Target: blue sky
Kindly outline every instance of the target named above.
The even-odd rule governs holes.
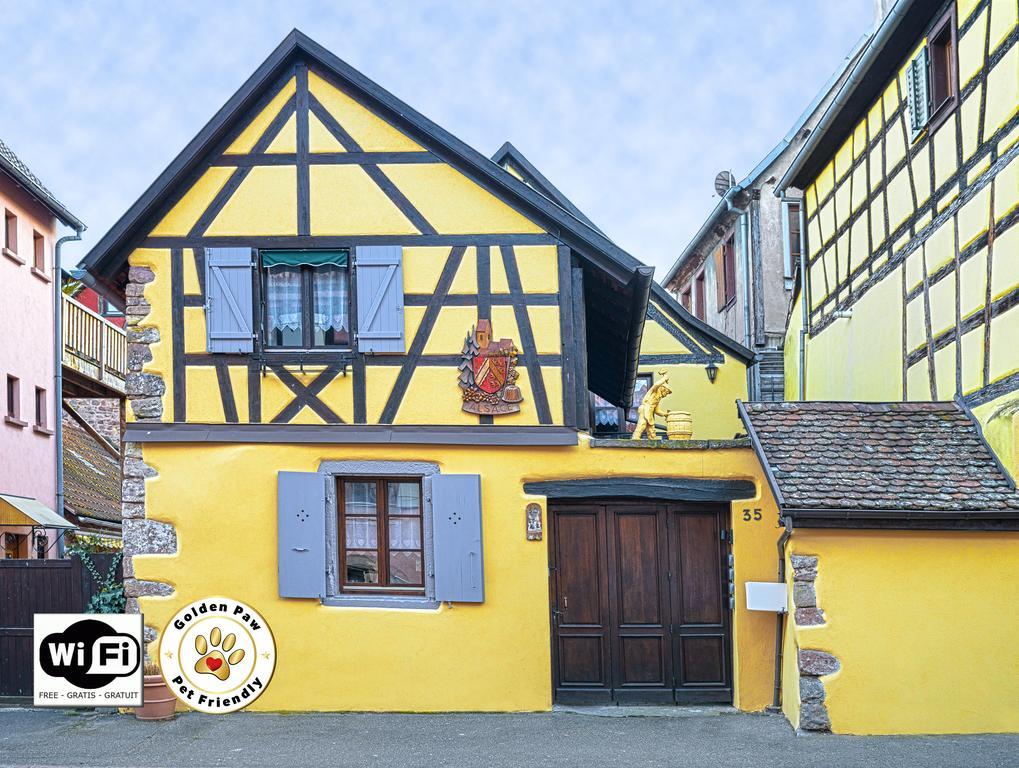
[[[500,2],[197,2],[50,3],[18,1],[5,4],[1,136],[89,229],[84,244],[68,248],[68,261],[77,260],[108,229],[294,26],[488,156],[507,138],[622,247],[663,273],[714,205],[713,178],[723,168],[742,178],[775,144],[873,21],[872,0],[727,0],[723,2],[539,2],[507,0]]]

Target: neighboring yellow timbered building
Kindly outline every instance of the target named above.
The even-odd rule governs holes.
[[[1019,678],[1015,673],[1016,612],[999,607],[1013,604],[1019,549],[1014,512],[1019,505],[1013,479],[1019,469],[1019,232],[1019,31],[1016,0],[901,1],[894,3],[825,115],[780,183],[778,194],[804,196],[803,256],[786,335],[786,397],[805,403],[744,407],[743,416],[790,530],[787,574],[797,611],[787,627],[783,708],[797,726],[853,733],[1019,731]]]
[[[557,700],[722,702],[757,711],[773,701],[774,616],[747,611],[741,584],[775,577],[776,509],[736,414],[734,400],[745,396],[749,351],[695,320],[651,280],[651,270],[623,251],[531,174],[484,158],[299,33],[294,31],[86,258],[85,265],[98,287],[127,304],[130,364],[124,499],[128,608],[144,612],[151,639],[184,606],[217,593],[246,601],[261,613],[274,631],[279,657],[272,683],[253,707],[270,710],[542,710]],[[664,369],[672,391],[664,406],[692,412],[693,441],[656,443],[626,440],[632,400]]]

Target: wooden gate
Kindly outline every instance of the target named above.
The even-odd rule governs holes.
[[[32,651],[33,617],[35,613],[83,613],[99,588],[79,558],[73,557],[62,560],[0,560],[0,697],[31,697],[33,693],[32,681],[34,665]],[[114,554],[96,554],[91,556],[100,575],[107,574]]]
[[[550,506],[550,539],[554,694],[559,702],[728,703],[732,700],[730,618],[727,596],[727,544],[723,536],[726,510],[721,506],[592,500],[584,503],[555,503]]]

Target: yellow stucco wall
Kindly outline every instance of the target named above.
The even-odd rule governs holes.
[[[789,620],[783,694],[785,711],[794,725],[798,725],[799,702],[794,649],[826,650],[838,658],[842,667],[832,675],[822,677],[833,732],[848,734],[1011,732],[1019,730],[1019,656],[1015,650],[1019,630],[1019,612],[1014,610],[1014,585],[1019,577],[1019,533],[894,531],[831,531],[796,529],[789,543],[788,553],[818,556],[817,604],[825,613],[826,625],[797,627]]]
[[[1019,47],[1007,44],[1018,23],[1014,0],[989,0],[958,37],[960,102],[941,125],[911,137],[908,125],[906,65],[925,40],[903,53],[902,66],[844,144],[806,190],[810,327],[806,358],[807,399],[864,400],[947,400],[965,396],[980,420],[994,450],[1017,472],[1014,414],[1019,407],[1019,311],[1014,308],[1019,290],[1019,231],[1014,222],[1019,199]],[[799,362],[787,360],[786,397],[795,397]],[[796,320],[787,330],[786,349],[798,348]],[[960,26],[975,10],[967,0],[957,7]]]
[[[652,315],[646,319],[641,343],[639,373],[651,375],[656,381],[661,370],[667,371],[673,392],[662,401],[663,409],[688,411],[693,419],[693,439],[732,439],[736,434],[746,432],[735,409],[736,399],[747,400],[747,371],[745,363],[719,346],[712,346],[706,337],[692,337],[690,328],[684,328],[661,303],[652,300]],[[718,358],[716,380],[712,384],[705,373],[709,358]],[[671,360],[665,363],[648,362],[651,355],[670,356]],[[687,336],[688,342],[681,341],[676,335]],[[691,358],[690,362],[680,362],[676,358]],[[660,417],[658,421],[664,425],[664,417]]]
[[[547,514],[545,499],[524,495],[524,481],[621,475],[655,477],[664,475],[751,479],[761,488],[764,480],[749,448],[694,451],[592,449],[584,443],[572,448],[497,448],[418,446],[227,445],[145,444],[143,459],[160,473],[146,482],[147,516],[177,526],[178,554],[134,557],[136,578],[170,583],[176,590],[172,596],[140,598],[146,624],[160,629],[186,602],[218,593],[251,603],[268,621],[277,643],[278,662],[272,683],[252,707],[259,710],[545,710],[551,706],[551,676],[547,542],[525,541],[524,510],[527,501],[540,501]],[[474,473],[484,466],[482,482],[485,602],[426,610],[326,607],[315,600],[280,599],[277,595],[276,546],[276,473],[281,470],[316,471],[322,460],[432,460],[445,473]],[[745,710],[759,710],[771,702],[774,618],[769,614],[749,614],[744,607],[742,581],[774,579],[777,508],[766,488],[761,498],[733,503],[737,607],[734,617],[736,705]],[[743,521],[742,508],[762,508],[761,521]],[[212,525],[222,535],[208,535]]]

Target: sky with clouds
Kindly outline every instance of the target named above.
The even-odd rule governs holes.
[[[572,2],[509,0],[488,3],[427,0],[296,2],[37,2],[8,0],[4,5],[4,76],[1,87],[0,136],[89,228],[84,243],[67,248],[67,261],[78,260],[134,201],[293,27],[301,29],[347,62],[488,156],[508,139],[622,247],[663,273],[715,204],[712,179],[723,168],[742,178],[779,140],[873,22],[872,0],[730,0],[711,2],[631,0]]]

